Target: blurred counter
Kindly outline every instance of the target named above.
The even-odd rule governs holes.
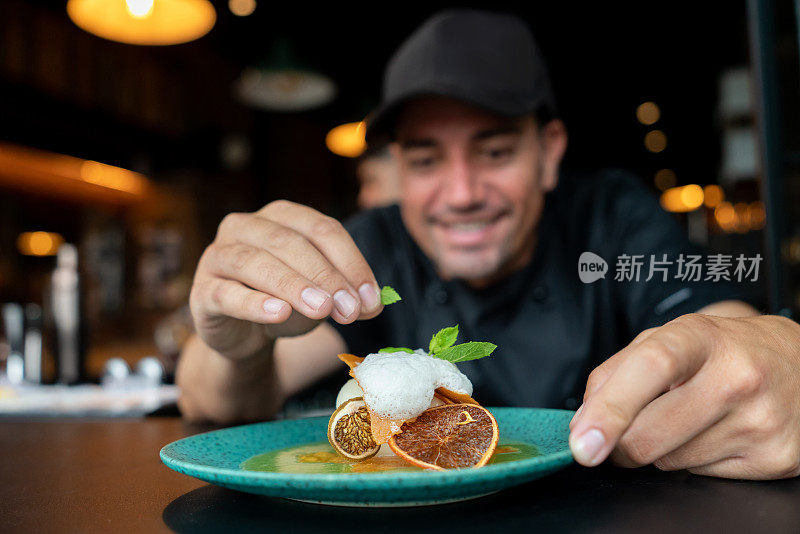
[[[107,387],[91,384],[69,386],[59,385],[29,385],[13,386],[0,384],[0,417],[10,416],[23,417],[137,417],[151,413],[163,407],[177,402],[179,392],[177,386],[173,385],[128,388],[120,387]]]
[[[800,478],[767,482],[731,481],[691,475],[686,472],[661,472],[653,468],[625,469],[606,466],[590,469],[575,465],[542,479],[478,499],[453,504],[412,508],[365,509],[315,505],[247,494],[210,485],[166,468],[160,461],[158,451],[168,443],[212,427],[188,425],[176,417],[149,417],[140,419],[50,419],[42,421],[3,420],[0,439],[0,531],[5,533],[56,532],[104,533],[125,532],[335,532],[362,533],[393,532],[400,525],[413,532],[594,532],[632,533],[651,532],[768,532],[775,534],[800,532]]]

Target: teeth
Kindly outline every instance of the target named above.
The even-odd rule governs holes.
[[[476,222],[472,223],[454,224],[450,227],[457,231],[461,231],[465,232],[482,230],[488,226],[488,223],[484,222]]]

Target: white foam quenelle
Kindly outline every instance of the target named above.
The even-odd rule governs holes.
[[[455,392],[470,395],[474,392],[471,382],[453,363],[430,356],[424,351],[419,349],[413,353],[400,352],[370,354],[353,371],[354,376],[363,391],[364,401],[375,414],[387,419],[404,420],[414,418],[431,406],[436,388],[443,387]]]

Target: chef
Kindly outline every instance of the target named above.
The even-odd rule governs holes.
[[[275,200],[256,212],[228,214],[199,262],[191,295],[191,308],[197,332],[182,354],[177,374],[184,417],[222,422],[263,419],[276,414],[285,399],[342,368],[336,353],[365,355],[386,346],[426,347],[434,331],[458,323],[462,340],[492,341],[499,346],[491,357],[460,365],[485,405],[578,408],[571,425],[570,445],[577,462],[592,467],[610,458],[624,467],[652,464],[663,470],[683,469],[719,477],[766,479],[798,476],[800,466],[800,326],[786,318],[762,315],[743,300],[740,288],[757,274],[757,261],[735,266],[723,277],[719,261],[708,261],[708,274],[688,272],[704,252],[692,248],[681,229],[639,182],[623,171],[608,170],[582,175],[562,172],[561,161],[567,146],[567,129],[558,114],[544,61],[525,23],[510,15],[452,9],[430,18],[400,46],[386,67],[382,104],[367,119],[368,142],[388,142],[400,176],[400,204],[362,212],[345,225],[302,204]],[[379,286],[391,284],[404,300],[384,309],[379,299]]]

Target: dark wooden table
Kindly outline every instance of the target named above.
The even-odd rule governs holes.
[[[25,421],[0,418],[0,532],[200,532],[274,531],[279,532],[458,532],[612,532],[616,533],[739,532],[800,533],[800,479],[769,482],[728,481],[695,476],[683,472],[663,473],[651,468],[627,470],[610,467],[590,469],[573,466],[552,476],[490,496],[457,504],[407,509],[353,509],[312,505],[245,494],[213,486],[169,470],[159,462],[158,449],[171,441],[207,429],[184,425],[177,417],[157,417],[134,420],[51,420]]]

